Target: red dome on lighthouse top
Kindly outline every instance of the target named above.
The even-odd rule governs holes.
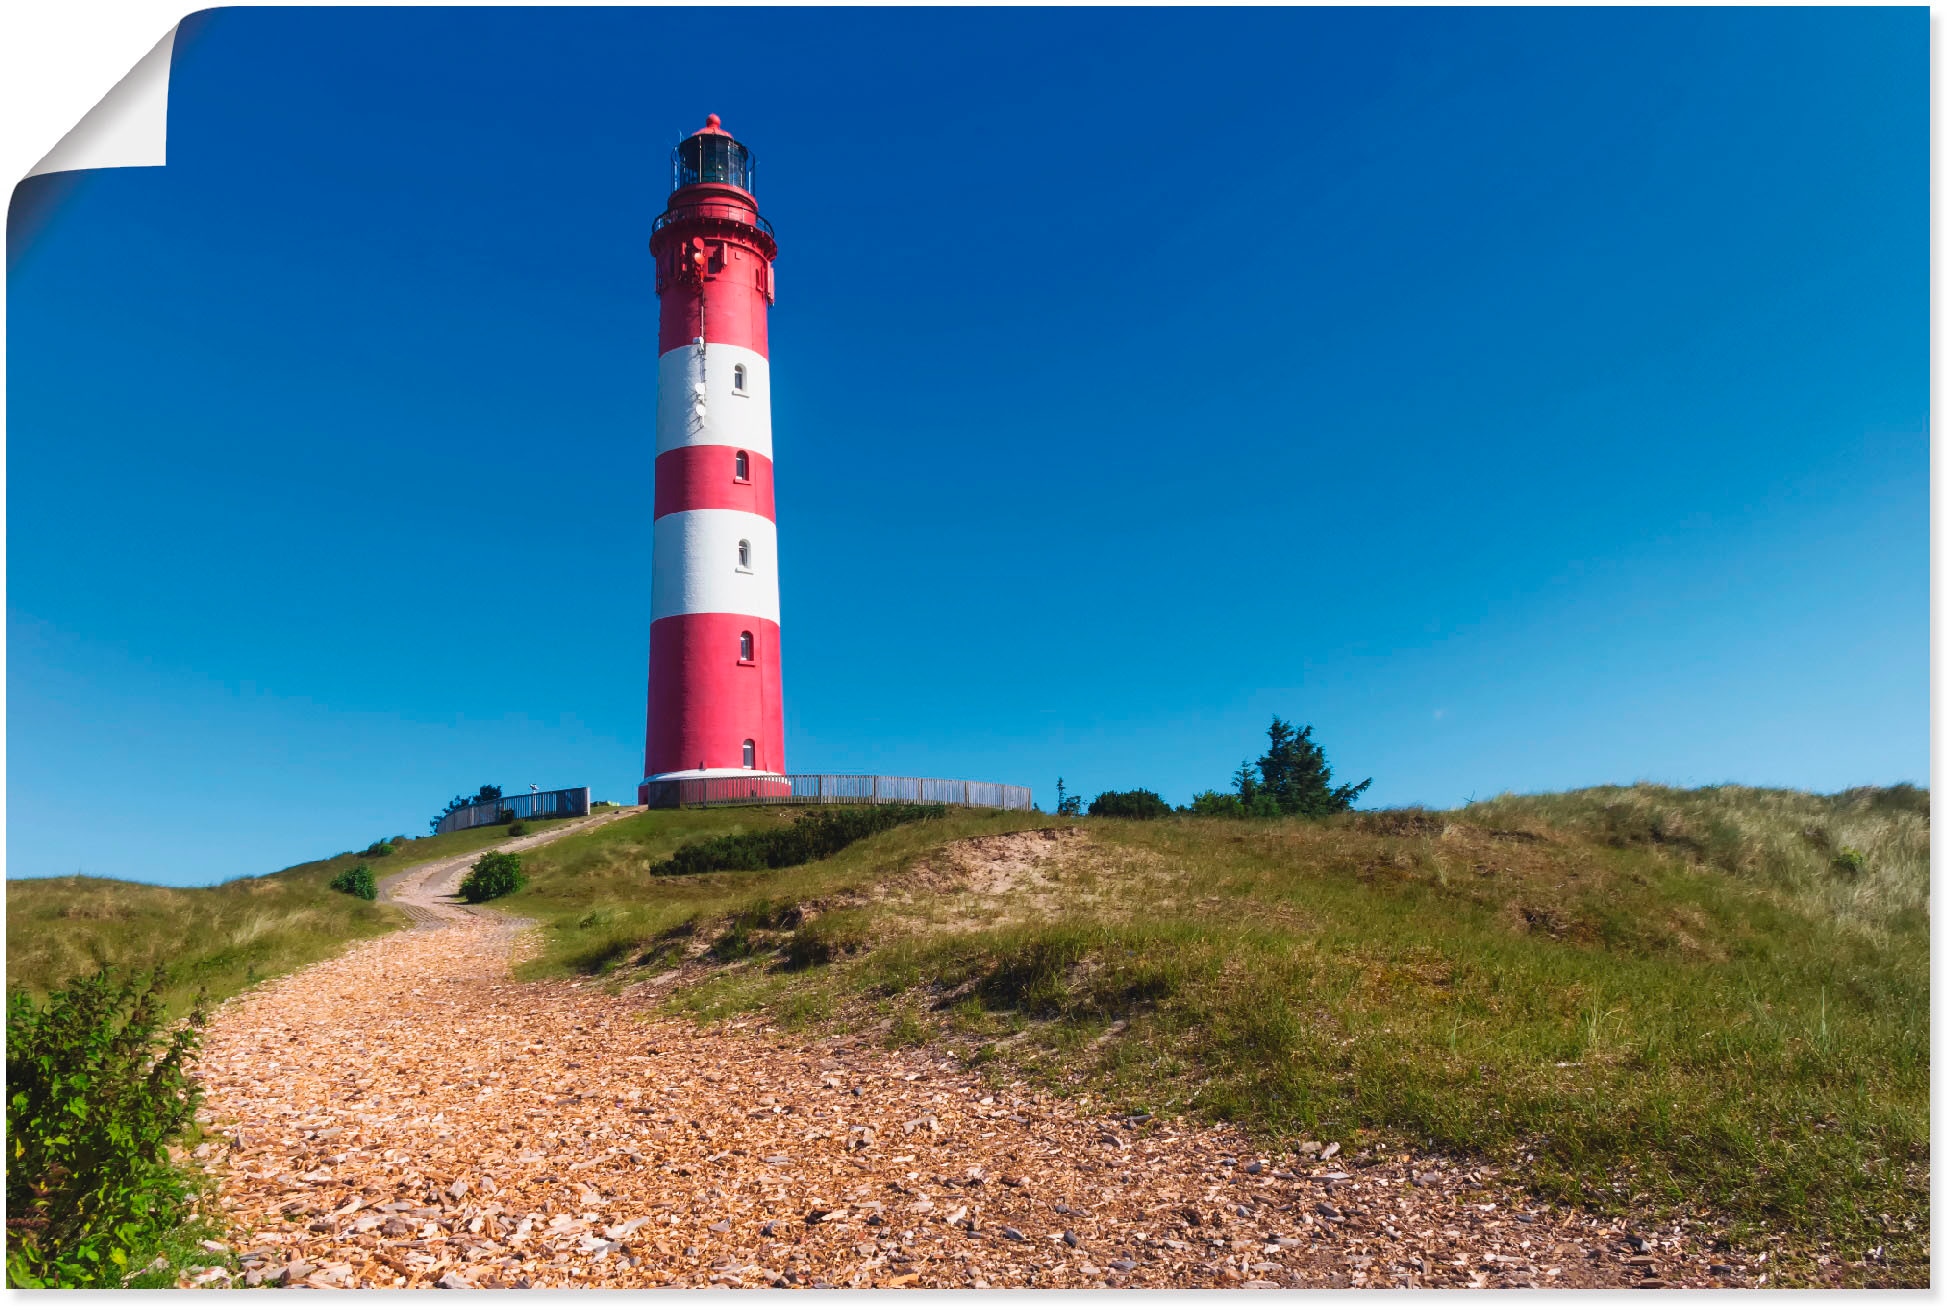
[[[722,128],[720,117],[716,113],[712,113],[707,116],[705,124],[695,135],[718,135],[729,136],[726,130]]]

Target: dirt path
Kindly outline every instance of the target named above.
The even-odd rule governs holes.
[[[475,855],[396,875],[386,893],[414,914],[416,930],[394,933],[233,1000],[214,1019],[200,1068],[218,1138],[198,1151],[218,1174],[248,1281],[336,1287],[453,1286],[1484,1286],[1749,1285],[1761,1270],[1712,1264],[1698,1235],[1624,1227],[1538,1206],[1485,1170],[1399,1154],[1259,1157],[1237,1135],[1158,1121],[1132,1123],[1020,1086],[995,1090],[944,1050],[885,1051],[856,1038],[811,1043],[751,1022],[710,1029],[646,1018],[653,989],[616,996],[577,982],[514,983],[508,966],[524,944],[521,923],[455,906],[444,898]]]
[[[506,924],[513,922],[491,911],[465,905],[454,900],[460,880],[486,850],[519,852],[606,824],[626,815],[641,813],[638,807],[607,808],[580,820],[528,836],[512,839],[473,852],[406,868],[380,881],[379,900],[402,907],[417,930],[456,925],[475,917],[490,917]]]

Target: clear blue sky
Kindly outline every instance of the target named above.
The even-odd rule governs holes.
[[[9,291],[7,872],[210,882],[417,831],[456,790],[583,784],[625,801],[639,776],[647,642],[656,303],[645,240],[667,190],[667,149],[712,111],[760,154],[760,198],[783,244],[772,331],[789,765],[795,769],[933,774],[1095,790],[1148,785],[1175,803],[1225,781],[1274,713],[1314,725],[1341,778],[1375,777],[1366,802],[1386,806],[1637,779],[1837,787],[1928,778],[1928,17],[1909,10],[220,10],[186,22],[172,81],[169,166],[81,175],[18,238]]]

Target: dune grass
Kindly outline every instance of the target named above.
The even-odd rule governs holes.
[[[1700,1212],[1729,1241],[1773,1247],[1785,1273],[1803,1281],[1925,1283],[1928,1234],[1928,826],[1925,791],[1871,788],[1829,797],[1739,787],[1686,791],[1643,786],[1491,800],[1453,812],[1377,811],[1325,820],[1058,821],[1083,837],[1048,841],[1039,873],[986,887],[941,844],[1056,823],[1045,816],[965,812],[891,831],[798,869],[655,880],[647,866],[696,834],[784,821],[767,811],[649,813],[534,854],[525,909],[551,925],[550,949],[529,968],[627,976],[690,962],[672,1008],[704,1019],[762,1008],[784,1023],[874,1027],[890,1042],[938,1041],[999,1068],[1143,1109],[1229,1120],[1274,1141],[1321,1136],[1480,1153],[1517,1167],[1541,1195],[1585,1205]]]
[[[752,832],[791,824],[797,815],[789,809],[749,808],[647,811],[523,854],[531,881],[527,889],[501,903],[508,912],[539,920],[547,929],[545,949],[522,968],[529,977],[564,972],[602,974],[664,956],[663,944],[774,900],[784,903],[868,895],[890,872],[907,866],[943,842],[988,833],[1037,827],[1048,823],[1047,815],[949,809],[948,815],[872,836],[821,862],[762,873],[730,871],[675,877],[655,876],[650,870],[690,841]]]
[[[402,841],[392,855],[370,857],[348,852],[259,877],[241,878],[207,887],[177,888],[86,876],[7,880],[7,985],[40,996],[105,964],[146,969],[165,963],[170,971],[169,1001],[178,1013],[200,989],[217,1001],[265,978],[282,975],[335,953],[350,941],[383,933],[406,922],[397,910],[329,889],[334,876],[364,862],[379,880],[414,864],[480,849],[506,838],[505,825]],[[528,823],[530,833],[561,821],[541,821]]]

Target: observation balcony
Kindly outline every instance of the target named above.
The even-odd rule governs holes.
[[[775,231],[768,220],[743,206],[731,203],[711,203],[707,199],[667,210],[656,218],[652,226],[652,238],[677,221],[695,221],[708,225],[716,223],[754,227],[775,244]]]

